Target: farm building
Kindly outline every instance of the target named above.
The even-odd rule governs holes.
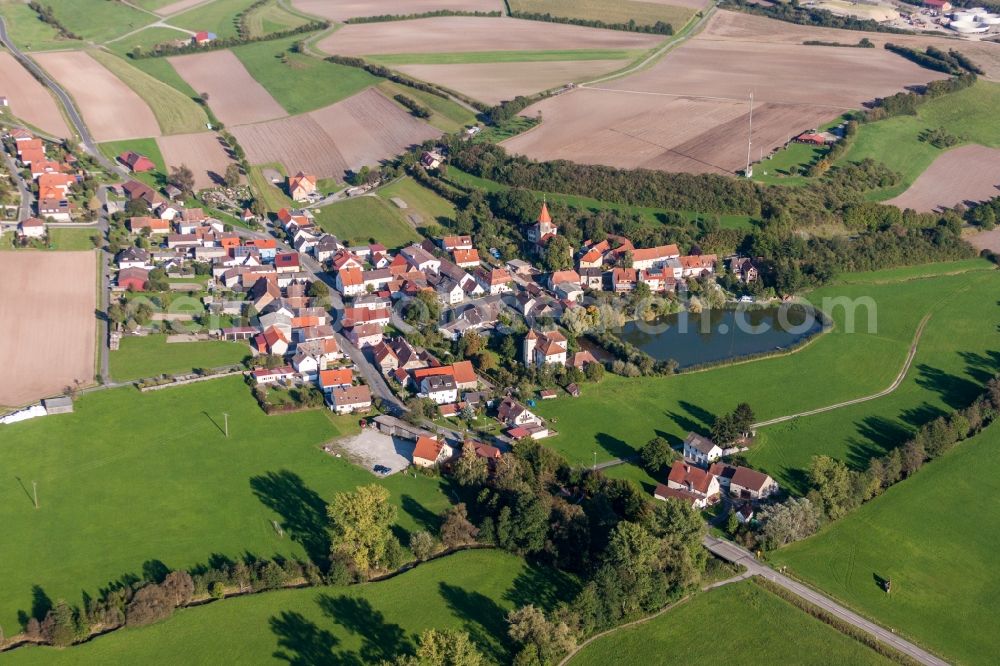
[[[149,270],[137,268],[126,268],[119,271],[117,281],[119,288],[131,291],[144,291],[148,280]]]
[[[315,192],[317,188],[317,181],[315,176],[298,172],[297,174],[288,178],[288,188],[289,194],[293,200],[298,201],[306,199],[311,194]]]
[[[211,42],[217,38],[217,34],[207,31],[198,31],[192,38],[192,43],[199,46],[202,46]]]
[[[64,396],[52,398],[42,400],[42,405],[48,415],[70,413],[74,412],[73,401],[70,397]]]
[[[118,161],[127,167],[134,173],[142,173],[155,170],[155,164],[147,157],[133,151],[125,151],[118,156]]]
[[[40,219],[35,217],[31,217],[19,223],[17,229],[18,236],[25,238],[42,238],[45,234],[45,223]]]

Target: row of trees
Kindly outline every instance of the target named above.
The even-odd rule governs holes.
[[[344,23],[349,24],[358,24],[384,22],[405,21],[426,18],[463,16],[461,17],[502,17],[501,11],[477,11],[442,9],[417,13],[405,14],[387,14],[371,16],[350,18],[345,20]]]
[[[40,3],[36,1],[28,2],[28,7],[36,13],[40,21],[53,27],[62,38],[67,39],[80,39],[80,37],[71,31],[63,24],[59,20],[55,15],[51,6]]]
[[[897,54],[925,68],[956,76],[960,76],[967,73],[980,75],[985,72],[957,50],[951,50],[945,52],[933,46],[928,46],[923,52],[906,46],[889,43],[885,43],[884,48]]]
[[[608,22],[596,19],[589,19],[555,16],[550,13],[519,11],[515,10],[509,14],[514,18],[583,26],[587,27],[663,35],[670,35],[674,34],[673,26],[659,19],[652,24],[640,24],[634,19],[630,19],[626,22]]]
[[[331,24],[327,21],[314,20],[298,26],[262,35],[241,34],[236,36],[225,38],[217,38],[208,43],[196,44],[192,42],[178,43],[169,42],[157,44],[147,51],[138,46],[128,53],[130,58],[137,59],[164,57],[231,48],[247,44],[265,41],[274,41],[327,29]]]
[[[394,99],[403,106],[410,110],[411,114],[419,118],[429,118],[431,114],[430,109],[420,104],[415,100],[403,94],[395,94]]]

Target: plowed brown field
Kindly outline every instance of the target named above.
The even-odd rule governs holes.
[[[14,407],[57,394],[76,381],[87,384],[93,380],[96,333],[96,258],[94,252],[64,252],[24,251],[5,253],[0,266],[0,338],[7,342],[0,346],[0,367],[4,368],[5,379],[0,385],[0,405]]]
[[[230,129],[245,149],[251,163],[281,162],[289,173],[303,171],[325,177],[343,178],[345,171],[376,165],[379,161],[396,155],[409,146],[439,136],[441,132],[411,115],[374,89],[370,88],[343,101],[310,113],[268,122],[234,127]]]
[[[614,49],[649,49],[663,40],[661,36],[507,18],[473,17],[438,17],[415,20],[346,25],[318,42],[317,47],[326,53],[345,55],[419,53],[444,53],[521,50]]]
[[[238,58],[228,49],[168,58],[176,70],[197,93],[209,93],[208,104],[223,123],[229,125],[253,123],[285,116],[286,112],[256,80],[252,78]]]
[[[416,14],[439,10],[491,12],[489,11],[503,11],[503,0],[323,0],[293,0],[293,6],[303,12],[333,20],[341,21],[351,18],[390,14]]]
[[[1000,150],[972,144],[948,150],[935,159],[929,168],[922,173],[904,193],[884,203],[923,212],[931,212],[943,208],[983,201],[1000,195]]]
[[[45,87],[41,84],[7,52],[0,52],[0,90],[8,99],[11,111],[15,116],[56,137],[63,138],[70,136],[70,132],[56,103]]]
[[[223,180],[226,169],[233,162],[220,142],[219,137],[211,131],[197,134],[177,135],[157,138],[157,142],[168,169],[185,163],[194,173],[196,189],[208,188],[220,184]]]
[[[81,112],[90,131],[98,142],[156,136],[160,135],[160,127],[148,105],[129,87],[86,53],[79,51],[33,53],[33,58],[72,95]]]

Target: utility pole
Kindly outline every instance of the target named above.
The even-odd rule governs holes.
[[[593,454],[594,458],[594,463],[593,468],[596,472],[597,458],[596,450]]]
[[[227,438],[229,437],[228,428],[228,413],[224,413],[225,435],[226,439]]]
[[[37,493],[37,482],[32,480],[34,504],[36,510],[39,508]]]

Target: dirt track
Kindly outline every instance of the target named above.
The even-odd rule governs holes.
[[[253,123],[281,117],[288,115],[276,100],[253,78],[235,55],[226,49],[210,52],[168,58],[176,70],[196,92],[209,94],[208,104],[223,123],[229,125]]]
[[[664,40],[661,36],[507,18],[473,17],[440,17],[415,20],[347,25],[316,43],[319,49],[327,53],[344,55],[463,52],[521,50],[612,49],[649,49]]]
[[[405,65],[394,68],[419,79],[439,84],[489,104],[511,99],[518,95],[526,95],[557,87],[570,82],[586,80],[620,69],[629,63],[624,60],[585,60],[571,61],[430,65]]]
[[[269,122],[233,127],[232,131],[246,151],[251,163],[281,162],[290,174],[301,170],[324,177],[343,178],[345,171],[376,165],[379,161],[396,155],[409,146],[440,135],[440,131],[415,118],[372,87],[343,101],[310,113]]]
[[[79,50],[58,52],[36,53],[31,56],[73,96],[94,138],[100,142],[136,138],[154,137],[160,135],[160,128],[153,113],[143,99],[124,83],[87,54]]]
[[[195,187],[199,189],[212,187],[222,182],[227,166],[233,162],[220,142],[219,137],[210,131],[196,134],[178,135],[158,138],[157,142],[168,169],[173,166],[186,165],[193,171],[195,178]]]
[[[0,384],[0,405],[12,407],[57,394],[77,379],[85,384],[93,381],[96,328],[96,260],[94,252],[4,251],[0,267],[0,338],[6,342],[0,348],[0,365],[5,371],[5,381]]]
[[[488,12],[493,11],[503,11],[503,0],[343,0],[334,2],[330,0],[292,0],[292,5],[303,12],[333,20],[341,21],[350,18],[390,14],[417,14],[437,10],[470,11]]]
[[[67,138],[70,132],[56,103],[47,89],[43,86],[7,52],[0,52],[0,90],[4,96],[8,97],[11,112],[17,117],[34,126],[59,138]]]
[[[1000,150],[973,144],[948,150],[942,154],[900,195],[886,202],[904,209],[909,208],[922,212],[931,212],[944,208],[951,208],[958,204],[966,204],[983,201],[1000,195]]]

